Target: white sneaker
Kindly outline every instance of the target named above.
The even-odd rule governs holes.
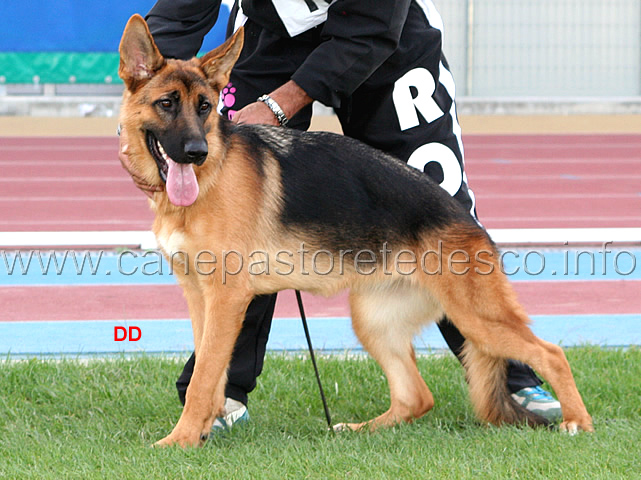
[[[241,402],[231,398],[226,398],[225,403],[223,416],[216,418],[212,426],[212,431],[219,432],[231,429],[235,425],[244,423],[249,421],[249,413],[247,407]]]
[[[524,388],[512,394],[512,398],[523,407],[532,412],[543,417],[549,421],[554,422],[562,419],[561,405],[550,393],[538,386]]]

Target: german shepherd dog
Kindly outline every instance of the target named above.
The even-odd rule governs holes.
[[[307,133],[279,127],[235,124],[216,114],[215,107],[243,45],[242,31],[205,56],[185,61],[166,59],[160,54],[143,19],[138,14],[129,20],[121,40],[119,74],[126,85],[120,119],[128,134],[130,172],[152,185],[165,185],[165,190],[154,194],[150,204],[155,214],[153,230],[164,254],[175,269],[189,307],[195,344],[196,361],[184,408],[175,429],[158,445],[196,446],[205,441],[214,420],[223,410],[226,372],[248,305],[254,296],[292,288],[328,296],[349,288],[353,328],[363,346],[383,368],[390,386],[391,408],[368,422],[341,424],[340,428],[373,429],[418,419],[434,406],[433,397],[417,369],[411,340],[424,325],[447,316],[465,337],[464,360],[471,400],[479,419],[494,424],[547,423],[514,402],[506,386],[506,359],[517,359],[534,367],[551,385],[562,404],[563,418],[560,429],[571,433],[594,430],[562,349],[536,337],[528,327],[528,318],[500,268],[496,248],[486,232],[446,192],[424,174],[395,159],[350,138],[325,132]]]

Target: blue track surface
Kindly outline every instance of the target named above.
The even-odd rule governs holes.
[[[62,354],[68,356],[113,353],[134,353],[138,352],[171,354],[191,352],[194,347],[189,319],[179,320],[99,321],[16,322],[10,323],[0,323],[0,352],[14,356]],[[563,346],[590,344],[613,347],[641,344],[641,315],[587,315],[533,316],[533,331],[542,338]],[[351,329],[349,317],[309,319],[309,326],[314,346],[318,351],[333,352],[358,352],[362,351]],[[300,318],[277,318],[273,324],[268,349],[279,351],[305,350],[307,347]],[[430,326],[414,341],[418,352],[447,349],[446,345],[436,326]],[[137,342],[126,341],[114,342],[114,330],[116,326],[130,327],[135,326],[140,329],[141,337]]]

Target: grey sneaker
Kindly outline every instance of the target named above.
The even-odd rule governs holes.
[[[518,403],[530,411],[539,415],[551,422],[555,422],[562,419],[562,413],[560,404],[550,393],[538,386],[524,388],[512,394],[512,398]]]
[[[217,417],[212,426],[212,432],[219,433],[229,430],[236,425],[242,424],[248,422],[250,417],[247,407],[242,403],[236,400],[230,398],[226,398],[224,409],[224,415],[221,417]]]

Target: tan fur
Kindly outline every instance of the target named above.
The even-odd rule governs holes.
[[[472,401],[480,418],[498,424],[532,420],[510,399],[505,386],[505,358],[514,358],[531,364],[552,384],[563,406],[564,429],[592,431],[591,420],[583,404],[561,349],[535,337],[527,326],[528,320],[504,275],[499,272],[496,250],[480,231],[457,225],[426,233],[423,238],[394,246],[392,255],[404,249],[420,258],[423,252],[443,249],[443,259],[453,254],[452,244],[474,256],[478,252],[487,252],[467,265],[477,273],[452,274],[452,266],[434,256],[427,256],[424,267],[435,274],[411,273],[408,264],[388,274],[381,268],[371,274],[360,274],[350,261],[326,274],[306,273],[296,260],[290,274],[251,275],[247,267],[252,251],[266,251],[270,261],[255,268],[284,269],[276,260],[280,250],[297,251],[303,243],[310,252],[320,247],[313,233],[300,228],[286,228],[279,219],[283,206],[281,173],[278,161],[265,152],[262,176],[257,175],[249,147],[235,138],[219,138],[218,116],[212,113],[206,121],[209,156],[202,166],[193,166],[201,190],[195,203],[187,208],[171,205],[165,192],[156,193],[150,203],[156,215],[153,230],[163,251],[173,265],[188,304],[194,333],[196,363],[182,415],[172,433],[157,444],[199,445],[209,432],[213,421],[223,408],[226,371],[248,304],[255,295],[294,288],[328,296],[349,288],[354,330],[365,348],[381,365],[390,383],[391,405],[387,412],[369,422],[346,424],[350,428],[389,426],[418,418],[431,409],[435,401],[417,369],[411,340],[424,324],[441,319],[444,311],[467,339],[466,360]],[[206,78],[210,86],[201,92],[217,97],[242,46],[242,33],[201,59],[184,62],[160,58],[141,16],[130,19],[121,44],[121,74],[128,88],[123,98],[121,121],[129,136],[129,156],[133,172],[153,185],[163,183],[145,141],[144,130],[163,123],[150,104],[167,91],[177,91],[188,100],[196,98],[200,91],[186,91],[181,82],[168,80],[173,72],[184,70]],[[204,270],[217,266],[213,274],[195,274],[197,254],[203,251],[212,251],[218,263],[204,263]],[[330,271],[329,260],[318,257],[317,271]],[[225,274],[220,263],[225,259],[229,273]]]

